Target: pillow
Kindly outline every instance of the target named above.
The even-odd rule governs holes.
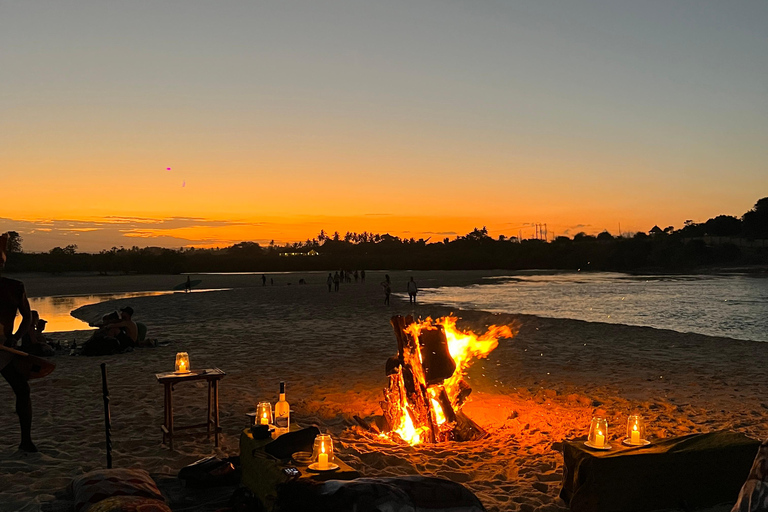
[[[165,501],[155,483],[146,471],[138,469],[104,469],[90,472],[72,480],[72,488],[75,499],[75,512],[87,512],[91,506],[107,498],[118,496],[135,496]]]
[[[170,508],[162,501],[148,498],[133,496],[115,496],[100,501],[89,508],[89,512],[172,512]]]
[[[755,512],[768,510],[768,439],[761,444],[761,445],[748,477],[740,492],[738,500],[730,512]]]

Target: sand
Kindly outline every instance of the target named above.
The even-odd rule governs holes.
[[[119,305],[132,304],[138,319],[150,326],[150,336],[169,342],[169,346],[98,358],[55,356],[57,368],[51,376],[31,383],[34,412],[33,436],[41,453],[18,453],[18,428],[10,387],[0,383],[0,424],[5,434],[0,442],[0,510],[36,510],[79,473],[105,466],[104,432],[99,363],[107,362],[112,402],[114,460],[116,467],[141,467],[153,473],[173,475],[183,466],[207,455],[237,455],[240,432],[258,400],[276,401],[279,380],[286,380],[294,420],[303,425],[317,424],[338,439],[344,459],[366,476],[419,474],[440,476],[462,483],[475,492],[489,511],[562,511],[568,509],[558,497],[563,466],[557,443],[585,434],[591,416],[597,411],[608,416],[614,439],[621,439],[629,412],[644,414],[654,438],[729,428],[759,438],[768,438],[768,401],[763,392],[768,370],[768,344],[610,324],[466,311],[456,312],[464,328],[481,330],[489,324],[516,323],[521,327],[516,338],[502,341],[496,350],[471,368],[472,400],[463,410],[491,433],[486,441],[407,447],[377,438],[357,428],[351,416],[380,414],[379,402],[385,382],[384,363],[397,349],[388,318],[395,314],[442,315],[450,312],[445,308],[407,303],[394,297],[391,306],[383,306],[382,274],[370,273],[366,284],[343,284],[340,293],[327,293],[323,274],[279,276],[276,286],[261,287],[260,276],[205,276],[205,287],[234,287],[228,291],[147,297],[81,308],[78,317],[95,318]],[[218,450],[202,435],[178,436],[174,453],[161,443],[162,391],[153,374],[171,369],[177,351],[188,351],[193,367],[219,367],[228,373],[221,386],[222,441]],[[125,276],[117,278],[56,278],[25,276],[30,295],[161,289],[182,281],[178,276]],[[176,387],[176,424],[200,421],[205,415],[205,387],[192,384]],[[483,272],[433,272],[413,274],[421,286],[475,283]],[[52,334],[55,339],[84,341],[88,331]],[[409,273],[391,273],[395,291],[404,290]],[[298,277],[306,277],[309,285],[297,286]]]

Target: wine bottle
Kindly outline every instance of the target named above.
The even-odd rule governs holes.
[[[275,416],[274,421],[277,432],[278,435],[289,432],[290,424],[290,407],[285,398],[285,382],[280,382],[280,391],[279,400],[275,405],[274,412]]]

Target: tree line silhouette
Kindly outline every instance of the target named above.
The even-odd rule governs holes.
[[[721,214],[702,223],[686,221],[681,229],[653,227],[648,233],[640,232],[629,235],[615,236],[606,231],[593,236],[582,232],[571,237],[559,236],[551,241],[500,236],[496,238],[489,236],[486,228],[476,228],[466,235],[440,241],[398,237],[388,234],[361,233],[329,234],[322,230],[315,239],[281,245],[271,242],[265,246],[247,240],[225,248],[205,249],[192,248],[172,249],[153,247],[112,248],[95,254],[77,252],[77,245],[57,247],[46,253],[25,253],[22,249],[22,237],[16,232],[11,232],[9,248],[16,255],[8,261],[7,270],[11,272],[32,271],[53,272],[82,271],[106,273],[153,273],[267,271],[300,271],[338,269],[405,269],[422,270],[497,269],[566,269],[626,271],[685,271],[705,266],[766,265],[768,260],[768,197],[761,199],[740,218]]]

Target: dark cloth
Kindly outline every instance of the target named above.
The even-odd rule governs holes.
[[[741,490],[738,499],[731,512],[758,512],[768,510],[768,439],[761,444],[757,457],[753,464],[748,478]]]
[[[585,447],[583,441],[565,441],[563,447],[565,468],[560,496],[574,512],[601,512],[616,511],[637,512],[673,508],[688,510],[707,507],[727,502],[734,503],[749,472],[760,443],[742,434],[731,432],[714,432],[705,434],[695,434],[657,441],[648,446],[624,448],[617,439],[610,443],[617,447],[609,451],[594,451]]]
[[[119,343],[121,351],[126,349],[130,347],[135,347],[136,343],[123,329],[115,336]]]
[[[265,446],[264,451],[270,455],[278,459],[289,459],[293,453],[301,451],[313,451],[313,443],[316,436],[320,434],[320,430],[316,426],[312,426],[296,431],[287,433],[280,436],[276,439]]]
[[[88,356],[93,356],[110,355],[118,353],[122,350],[120,341],[116,338],[97,333],[88,340],[82,345],[81,355]]]

